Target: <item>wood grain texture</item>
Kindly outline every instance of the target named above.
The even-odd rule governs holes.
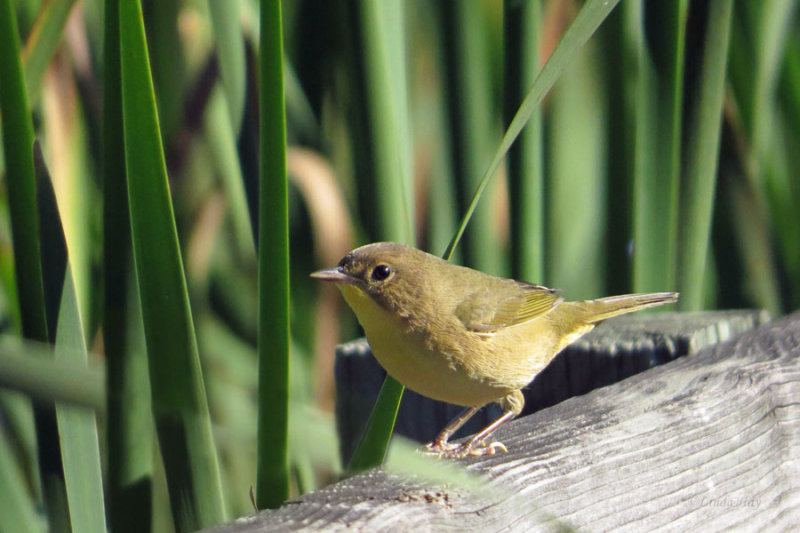
[[[800,313],[793,314],[716,345],[512,422],[496,435],[508,446],[508,453],[457,461],[467,470],[484,476],[492,489],[479,491],[432,485],[375,470],[348,479],[272,511],[266,511],[217,529],[221,532],[282,531],[302,530],[445,531],[478,528],[482,531],[548,531],[563,526],[595,531],[703,530],[789,531],[800,522]]]

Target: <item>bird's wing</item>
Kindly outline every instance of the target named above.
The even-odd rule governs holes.
[[[553,289],[525,282],[513,282],[516,284],[502,287],[489,287],[483,288],[471,294],[456,308],[455,313],[467,329],[482,334],[491,334],[502,328],[513,326],[535,319],[549,312],[562,302],[563,298]]]

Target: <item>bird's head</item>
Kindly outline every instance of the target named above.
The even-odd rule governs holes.
[[[389,242],[379,242],[360,247],[346,254],[335,268],[318,271],[311,274],[312,278],[336,283],[352,306],[351,298],[354,290],[370,298],[382,308],[395,308],[411,299],[421,297],[426,280],[424,273],[428,271],[431,263],[443,261],[436,257],[406,245]]]

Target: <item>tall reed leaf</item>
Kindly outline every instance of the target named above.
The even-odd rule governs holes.
[[[10,0],[0,0],[0,111],[2,115],[3,144],[6,168],[6,182],[14,248],[13,248],[23,335],[29,339],[47,341],[47,327],[44,308],[44,296],[40,258],[33,155],[33,130],[27,102],[20,58],[20,49],[15,17]]]
[[[106,531],[106,521],[103,484],[100,462],[100,453],[95,412],[85,407],[57,403],[56,408],[60,438],[72,530],[101,533]],[[71,269],[68,266],[65,278],[55,344],[55,359],[72,359],[75,363],[86,365],[87,357],[77,300]]]
[[[108,514],[110,530],[120,533],[152,530],[153,429],[150,386],[139,298],[135,292],[127,183],[125,166],[120,73],[119,0],[105,0],[103,67],[104,94],[102,174],[103,188],[103,242],[104,288],[103,333],[106,362],[106,409]]]
[[[483,5],[478,2],[455,1],[441,2],[446,82],[443,90],[447,93],[448,132],[453,141],[453,166],[460,211],[467,210],[472,193],[479,184],[481,173],[490,157],[496,140],[496,120],[493,120],[492,89],[490,82],[492,78],[487,26],[483,11]],[[466,232],[463,253],[466,264],[476,269],[496,275],[505,274],[503,266],[503,250],[496,233],[496,223],[492,219],[491,202],[484,202],[475,208],[475,221]],[[519,99],[511,105],[518,106]]]
[[[224,0],[209,0],[209,11],[216,43],[216,49],[224,92],[234,138],[238,137],[241,126],[245,104],[246,82],[246,72],[244,42],[240,20],[240,12],[238,8],[238,2],[231,2]]]
[[[222,85],[218,85],[212,92],[209,100],[204,119],[204,129],[209,139],[210,149],[215,158],[221,181],[226,194],[229,214],[232,223],[237,251],[241,257],[252,260],[255,254],[254,235],[247,202],[244,179],[238,158],[236,139],[231,121],[230,103],[226,105],[226,100]]]
[[[588,43],[566,69],[552,93],[549,125],[547,208],[547,281],[554,286],[569,289],[569,298],[586,299],[602,296],[604,289],[605,224],[607,219],[605,209],[607,192],[605,179],[607,135],[605,125],[607,120],[604,96],[605,86],[597,67],[599,63],[594,43]]]
[[[43,274],[49,331],[55,345],[54,354],[56,361],[67,361],[86,366],[88,361],[77,295],[71,265],[68,259],[67,246],[62,220],[56,202],[55,192],[38,141],[34,147],[38,208],[40,220]],[[105,532],[106,526],[98,434],[94,410],[85,407],[56,403],[56,413],[71,527],[73,531]]]
[[[23,59],[25,70],[26,92],[29,102],[37,102],[42,84],[42,80],[45,70],[53,55],[57,46],[61,40],[63,30],[75,0],[54,0],[49,2],[43,2],[35,24],[26,43],[23,55]]]
[[[638,71],[636,103],[636,135],[634,189],[634,239],[633,290],[639,292],[674,290],[676,277],[681,146],[681,132],[685,28],[688,9],[688,0],[659,3],[640,2],[627,6],[638,11],[639,28],[638,43]]]
[[[175,525],[177,531],[190,531],[221,522],[224,518],[219,472],[187,290],[168,184],[139,0],[122,0],[120,4],[120,33],[122,102],[131,229],[148,356],[153,412],[165,469]]]
[[[33,131],[24,85],[15,15],[10,0],[0,0],[0,108],[9,206],[17,290],[23,337],[45,342],[49,340],[40,252],[39,227],[33,157]],[[67,527],[68,515],[62,465],[53,404],[39,404],[34,409],[38,447],[40,474],[51,527]]]
[[[288,441],[289,357],[290,353],[289,300],[288,191],[288,182],[286,166],[286,135],[283,72],[282,22],[280,0],[263,0],[261,4],[260,116],[261,162],[259,193],[258,271],[259,327],[258,331],[259,377],[258,454],[256,488],[256,503],[259,508],[275,508],[282,504],[289,496]]]
[[[386,1],[368,0],[358,4],[360,25],[359,29],[362,40],[364,80],[367,98],[367,121],[369,125],[374,185],[378,202],[379,230],[381,239],[414,244],[411,166],[410,159],[410,128],[408,123],[403,16],[403,3],[396,0]],[[387,376],[361,438],[348,467],[352,471],[361,470],[381,464],[385,458],[404,387],[391,376]]]
[[[363,53],[367,111],[375,186],[378,209],[380,239],[413,244],[414,240],[410,145],[411,141],[408,120],[404,46],[403,3],[396,0],[367,0],[359,4],[360,14],[361,49]]]
[[[31,341],[20,341],[16,338],[0,336],[0,387],[6,388],[23,393],[42,402],[55,402],[86,407],[102,412],[104,405],[103,401],[105,390],[103,380],[103,367],[76,362],[78,357],[73,356],[54,359],[52,347],[48,344]],[[62,352],[67,352],[65,347]]]
[[[696,95],[689,119],[688,139],[686,145],[685,186],[683,190],[679,273],[680,305],[683,310],[698,310],[702,308],[704,291],[703,285],[712,219],[719,147],[721,131],[722,107],[725,89],[725,79],[728,51],[728,44],[732,12],[732,0],[725,0],[710,3],[700,75],[697,85]]]
[[[44,525],[37,515],[33,498],[27,488],[25,478],[16,457],[11,444],[4,431],[0,430],[0,531],[21,531],[33,533],[44,531]]]
[[[380,392],[361,439],[347,467],[348,472],[354,473],[378,466],[385,460],[389,443],[404,390],[403,385],[393,378],[387,375],[381,388]]]
[[[508,173],[510,205],[511,255],[511,272],[513,278],[540,282],[544,282],[544,196],[542,118],[538,107],[533,113],[515,145],[510,148],[508,155]],[[517,2],[513,0],[505,0],[503,4],[504,28],[504,111],[506,122],[510,123],[527,89],[538,74],[541,31],[541,6],[539,1]]]
[[[531,116],[558,78],[568,63],[572,61],[578,52],[617,4],[619,0],[589,0],[585,4],[556,47],[529,90],[507,130],[490,164],[483,175],[458,229],[451,241],[444,255],[445,259],[449,260],[462,236],[483,192],[511,146]]]

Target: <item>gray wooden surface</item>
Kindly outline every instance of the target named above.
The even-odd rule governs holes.
[[[670,361],[749,330],[768,320],[768,314],[763,311],[738,310],[689,313],[664,312],[631,314],[608,320],[567,348],[523,391],[526,401],[522,415],[529,414],[567,399],[619,381],[647,369]],[[347,464],[365,426],[386,374],[372,355],[365,339],[338,346],[336,357],[337,408],[336,416],[343,464]],[[436,401],[406,390],[396,422],[395,432],[418,442],[430,442],[446,424],[462,411],[463,407]],[[456,438],[476,433],[498,417],[503,411],[496,405],[489,405],[472,418],[464,428],[456,434]]]
[[[293,501],[274,511],[265,511],[217,529],[221,532],[282,531],[451,531],[467,529],[485,531],[549,531],[564,526],[590,531],[725,531],[792,531],[800,524],[800,313],[795,313],[703,350],[517,420],[501,429],[496,436],[508,446],[509,453],[459,460],[463,468],[485,477],[493,490],[476,492],[453,486],[434,486],[374,469]]]

